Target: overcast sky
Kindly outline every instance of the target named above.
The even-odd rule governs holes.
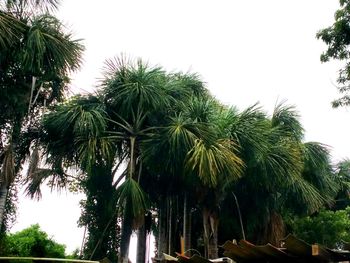
[[[326,46],[315,37],[317,31],[332,24],[338,4],[337,0],[235,0],[122,0],[103,0],[97,1],[75,0],[64,0],[57,15],[73,30],[76,38],[82,38],[85,45],[84,64],[79,72],[73,76],[72,86],[75,92],[92,91],[100,74],[104,60],[124,53],[132,57],[140,57],[154,65],[160,65],[169,70],[197,72],[201,75],[211,93],[227,105],[237,105],[241,110],[259,101],[267,112],[271,113],[277,101],[286,100],[297,107],[302,117],[302,123],[306,130],[306,140],[322,142],[332,147],[333,160],[340,160],[350,156],[350,112],[346,109],[332,109],[330,102],[338,96],[335,86],[339,63],[320,64],[319,56]],[[66,244],[69,251],[81,245],[83,230],[76,227],[80,212],[78,205],[80,196],[63,193],[59,196],[48,191],[43,194],[44,200],[37,202],[20,199],[18,222],[12,230],[16,231],[36,222],[58,241]]]

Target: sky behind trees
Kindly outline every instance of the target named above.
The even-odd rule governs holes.
[[[332,109],[330,102],[338,96],[336,88],[337,69],[341,66],[337,63],[320,64],[319,56],[327,47],[315,37],[317,31],[332,24],[334,12],[338,7],[338,2],[333,0],[285,1],[274,0],[264,1],[220,1],[150,0],[146,1],[138,0],[119,1],[103,0],[97,2],[78,0],[72,1],[64,0],[57,14],[73,31],[76,37],[83,38],[86,48],[83,65],[80,72],[74,75],[72,85],[74,93],[92,91],[100,75],[104,60],[124,53],[133,57],[140,57],[152,64],[158,64],[169,70],[177,70],[199,72],[211,92],[220,100],[229,105],[237,105],[241,110],[259,101],[266,111],[271,112],[277,102],[286,99],[288,103],[296,105],[301,115],[302,123],[306,130],[306,140],[322,142],[332,147],[332,153],[334,161],[349,157],[350,112],[346,109]],[[18,222],[12,230],[16,231],[34,223],[39,223],[43,230],[54,236],[58,242],[68,244],[68,251],[80,246],[83,230],[75,227],[80,213],[78,205],[79,196],[63,193],[59,196],[51,194],[49,190],[43,193],[43,200],[39,202],[20,199]]]

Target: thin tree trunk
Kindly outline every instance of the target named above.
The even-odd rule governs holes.
[[[158,214],[158,246],[157,248],[158,258],[161,259],[163,258],[163,253],[167,252],[168,246],[168,241],[166,233],[167,233],[167,199],[163,198],[165,199],[160,200],[160,204]]]
[[[135,220],[129,216],[133,213],[131,213],[128,202],[127,204],[126,202],[124,209],[124,213],[122,222],[122,226],[121,241],[120,248],[119,263],[128,263],[128,255],[131,235],[132,233],[132,220]],[[131,178],[135,178],[135,171],[136,163],[135,152],[135,148],[136,138],[132,136],[128,139],[130,139],[130,151],[129,172],[129,177]]]
[[[204,257],[207,258],[208,258],[208,248],[209,240],[210,230],[210,226],[208,220],[208,212],[207,210],[203,208],[202,214],[203,224],[203,231],[204,249]]]
[[[135,173],[136,164],[135,151],[136,138],[134,137],[130,137],[130,157],[129,174],[130,178],[137,180]]]
[[[172,255],[173,249],[172,235],[173,233],[173,206],[172,197],[168,197],[168,254]]]
[[[219,220],[217,215],[216,212],[210,210],[206,208],[203,208],[203,213],[202,211],[203,219],[204,236],[205,252],[205,256],[209,259],[213,259],[218,258],[218,228]]]
[[[187,192],[186,194],[185,192],[184,201],[183,224],[183,228],[184,248],[184,254],[185,252],[187,256],[191,256],[191,252],[189,251],[191,247],[191,209],[189,205]]]
[[[139,263],[145,263],[146,261],[146,243],[147,237],[146,233],[145,224],[144,224],[139,228],[138,232],[137,241],[137,257],[136,262]]]
[[[8,187],[4,184],[2,184],[0,188],[0,231],[2,231],[3,221],[5,213],[6,202],[8,193]]]
[[[121,234],[120,249],[119,258],[118,262],[121,263],[128,263],[128,257],[129,251],[130,239],[132,232],[132,225],[129,217],[128,219],[125,212],[123,217]]]
[[[4,152],[4,156],[2,161],[0,175],[0,230],[3,230],[1,229],[4,223],[4,216],[6,211],[5,210],[8,193],[8,191],[15,178],[15,163],[13,150],[15,144],[12,142]]]

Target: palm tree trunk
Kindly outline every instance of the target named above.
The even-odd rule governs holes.
[[[4,216],[6,211],[5,210],[8,193],[8,191],[11,185],[15,178],[15,163],[13,151],[15,143],[14,145],[13,141],[4,152],[3,154],[4,154],[3,160],[1,165],[0,178],[0,230],[2,229],[4,222]]]
[[[190,250],[191,246],[191,209],[189,205],[188,199],[188,195],[189,194],[185,193],[184,200],[184,207],[183,222],[183,228],[184,248],[184,254],[185,252],[187,256],[191,256]]]
[[[131,235],[132,233],[132,221],[135,219],[130,217],[132,213],[128,211],[131,204],[125,203],[124,212],[122,223],[122,231],[121,235],[120,248],[119,263],[127,263],[128,261],[128,255]],[[134,178],[135,174],[136,158],[135,160],[135,148],[136,138],[132,136],[128,139],[130,139],[130,151],[129,172],[129,176],[130,178]]]
[[[120,247],[119,258],[118,262],[121,263],[128,263],[128,257],[129,251],[130,239],[132,232],[132,223],[130,219],[129,217],[128,219],[127,213],[124,212],[124,216],[123,216],[121,236]]]
[[[145,224],[144,224],[139,228],[138,232],[137,247],[137,257],[136,262],[139,263],[145,263],[146,261],[146,245],[147,237],[146,233]]]
[[[216,212],[212,211],[209,210],[211,209],[203,208],[202,214],[203,218],[204,237],[205,253],[205,257],[209,259],[213,259],[218,258],[218,229],[219,219]]]
[[[135,173],[136,164],[135,151],[136,138],[134,137],[130,137],[130,159],[129,172],[129,176],[134,179],[137,180]]]
[[[167,252],[168,246],[168,241],[166,233],[167,233],[167,199],[165,198],[161,200],[160,201],[160,202],[158,214],[158,243],[157,250],[158,258],[160,259],[164,258],[162,253]]]
[[[167,217],[168,221],[168,254],[172,255],[173,253],[174,248],[173,247],[173,241],[172,243],[173,235],[172,237],[173,231],[173,206],[172,197],[168,197],[168,213]]]
[[[260,244],[265,244],[269,243],[275,246],[280,246],[280,242],[285,236],[285,226],[284,221],[282,217],[278,212],[274,211],[272,211],[270,215],[270,217],[262,232],[258,240],[259,245]]]
[[[3,221],[5,213],[6,202],[8,193],[8,187],[3,183],[0,188],[0,231],[2,231]]]

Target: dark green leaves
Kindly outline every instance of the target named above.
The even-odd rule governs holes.
[[[124,213],[128,215],[128,220],[133,221],[133,229],[137,229],[143,221],[145,213],[149,207],[149,202],[147,196],[142,189],[138,183],[132,178],[128,177],[117,189],[118,203],[118,209]]]
[[[235,154],[236,150],[236,145],[232,141],[226,140],[218,140],[214,142],[207,143],[202,140],[198,139],[195,143],[194,147],[188,152],[186,160],[186,167],[189,172],[198,175],[203,184],[213,188],[217,186],[219,180],[224,181],[229,181],[233,179],[236,179],[241,176],[243,165],[244,167],[242,160]]]
[[[327,50],[321,54],[321,62],[326,62],[332,59],[340,60],[341,61],[345,61],[345,64],[343,68],[339,70],[338,80],[337,80],[340,85],[338,88],[339,91],[342,95],[342,97],[332,102],[333,107],[346,106],[350,104],[350,101],[348,96],[350,75],[350,65],[348,61],[350,54],[349,48],[350,42],[350,2],[347,0],[340,0],[341,8],[335,12],[335,21],[333,25],[327,28],[321,30],[316,34],[317,38],[322,40],[327,46]]]

